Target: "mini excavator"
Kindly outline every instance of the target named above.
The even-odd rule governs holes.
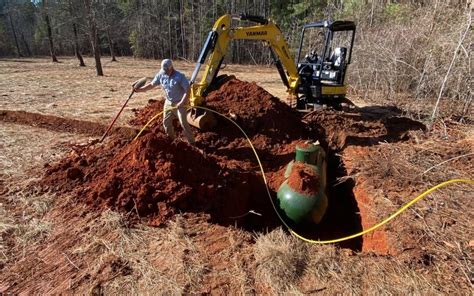
[[[302,29],[300,43],[296,61],[294,60],[289,47],[280,29],[271,19],[243,14],[237,17],[227,14],[222,16],[216,21],[203,46],[194,71],[191,78],[191,94],[190,98],[191,106],[205,106],[205,97],[212,87],[220,83],[218,74],[230,44],[231,40],[260,40],[268,47],[283,83],[286,87],[293,106],[298,110],[304,112],[310,111],[324,105],[339,109],[342,103],[346,101],[346,75],[351,59],[356,26],[352,21],[322,21],[305,24]],[[216,123],[212,114],[201,109],[192,108],[188,116],[188,121],[194,126],[201,129],[209,129]],[[251,22],[256,24],[251,26],[241,27],[231,27],[232,20]],[[201,68],[205,63],[206,67],[200,82],[195,82]]]
[[[191,79],[191,93],[190,97],[191,107],[204,107],[206,94],[223,81],[218,75],[231,40],[261,40],[270,50],[271,56],[290,97],[290,103],[296,101],[293,107],[302,112],[313,110],[325,104],[339,109],[346,98],[346,73],[351,60],[356,25],[349,21],[324,21],[305,24],[302,29],[300,44],[296,61],[293,58],[288,45],[279,27],[271,20],[259,16],[243,15],[236,17],[224,15],[216,21],[203,46]],[[326,177],[327,160],[325,151],[318,143],[306,142],[295,147],[295,159],[286,166],[284,177],[285,181],[281,183],[277,192],[278,208],[274,208],[290,223],[297,224],[311,222],[318,224],[325,214],[328,205]],[[188,122],[198,128],[206,130],[212,128],[216,121],[212,113],[204,108],[192,108],[188,114]],[[311,190],[299,188],[301,182],[292,182],[292,178],[304,175],[310,183],[303,185]],[[244,27],[232,27],[232,20],[252,22],[257,24]],[[200,82],[195,82],[203,64],[207,64]],[[303,58],[303,51],[307,53]]]

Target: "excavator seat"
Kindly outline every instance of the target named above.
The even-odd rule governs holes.
[[[331,62],[332,62],[334,69],[341,69],[341,67],[344,64],[347,51],[347,48],[343,47],[339,47],[335,48],[330,57]]]

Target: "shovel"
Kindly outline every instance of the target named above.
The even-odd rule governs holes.
[[[136,89],[140,88],[146,83],[147,79],[146,77],[143,78],[133,83],[133,89],[128,98],[124,103],[123,105],[117,114],[112,121],[103,135],[99,141],[99,143],[103,141],[120,115],[135,92],[135,88]]]

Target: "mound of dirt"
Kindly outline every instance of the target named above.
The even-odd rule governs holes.
[[[289,106],[260,87],[255,83],[244,82],[237,79],[229,79],[218,89],[209,93],[206,99],[207,105],[211,108],[225,114],[231,114],[249,135],[253,136],[257,134],[264,135],[270,139],[272,143],[279,142],[286,140],[293,140],[302,138],[306,136],[306,128],[301,122],[299,114]]]
[[[348,146],[371,146],[383,142],[395,142],[403,140],[410,140],[410,131],[425,131],[426,127],[421,123],[405,117],[399,117],[399,114],[394,114],[390,107],[380,107],[379,109],[373,108],[366,110],[363,108],[354,110],[353,112],[342,112],[331,110],[320,110],[309,113],[303,117],[303,121],[318,134],[323,141],[323,145],[328,147],[333,150],[338,151],[342,150]]]
[[[318,192],[319,192],[320,178],[318,174],[312,169],[303,163],[299,162],[295,162],[291,170],[290,174],[288,178],[288,185],[294,190],[304,195],[309,196]]]
[[[222,218],[220,222],[224,222],[226,218],[239,215],[247,208],[249,199],[258,189],[253,174],[242,172],[230,172],[200,150],[182,141],[172,141],[163,133],[148,133],[126,146],[124,141],[116,140],[104,146],[86,148],[82,151],[76,151],[58,163],[48,167],[42,183],[55,190],[76,192],[85,202],[98,210],[109,208],[127,212],[137,213],[139,217],[148,217],[151,225],[160,225],[177,211],[208,212]]]
[[[102,124],[95,122],[74,119],[70,119],[56,116],[22,111],[4,110],[0,110],[0,121],[37,127],[59,132],[78,133],[93,136],[101,136],[107,130],[107,125]],[[114,127],[109,134],[120,134],[126,137],[131,137],[136,133],[136,129],[125,127]]]
[[[254,145],[258,148],[263,150],[276,148],[273,145],[287,144],[295,140],[308,137],[308,131],[299,114],[283,102],[266,91],[255,83],[243,82],[232,76],[220,80],[224,82],[216,89],[210,91],[206,98],[207,107],[217,111],[235,120],[252,139]],[[224,118],[217,116],[218,126],[214,132],[200,132],[200,140],[213,147],[218,146],[229,145],[233,148],[247,144],[241,140],[243,138],[241,132],[232,124]],[[135,126],[140,127],[147,123],[154,115],[163,110],[163,102],[149,99],[147,106],[139,110],[134,110],[135,116],[129,123]],[[154,131],[164,131],[161,125],[162,115],[151,125]]]
[[[147,101],[149,102],[145,108],[137,109],[132,109],[133,114],[134,112],[134,116],[129,122],[130,124],[134,126],[141,127],[147,123],[155,114],[163,110],[163,101],[155,100],[156,99],[151,99]],[[162,120],[161,116],[159,121],[158,119],[154,124]]]
[[[104,144],[78,149],[58,163],[48,167],[42,184],[64,191],[74,192],[88,204],[100,211],[109,208],[131,213],[140,218],[146,217],[151,225],[159,225],[178,211],[206,213],[221,224],[235,224],[236,219],[246,218],[238,222],[263,227],[276,223],[275,215],[268,200],[257,162],[247,140],[237,128],[227,120],[219,118],[217,127],[212,131],[196,131],[197,148],[179,140],[171,141],[164,133],[159,117],[147,134],[129,144],[130,138],[117,135]],[[382,118],[363,113],[348,114],[331,111],[317,111],[307,115],[304,119],[290,107],[255,84],[229,78],[218,88],[210,92],[206,98],[207,106],[236,120],[250,137],[257,150],[266,172],[272,190],[276,192],[282,180],[282,171],[288,162],[294,159],[295,145],[304,143],[305,139],[320,140],[325,148],[343,149],[348,144],[365,146],[381,140],[399,139],[406,129],[416,127],[401,119],[392,117]],[[290,180],[295,188],[302,192],[315,191],[320,178],[296,165]],[[163,108],[160,101],[150,100],[146,107],[137,111],[131,124],[142,125]],[[262,216],[245,215],[250,210],[257,212]]]
[[[90,205],[98,209],[112,208],[127,212],[136,213],[140,217],[148,217],[151,224],[157,225],[165,221],[177,211],[198,212],[210,213],[212,217],[222,223],[234,223],[233,217],[240,217],[250,209],[269,215],[261,225],[269,221],[274,221],[261,178],[252,152],[247,141],[236,127],[224,120],[219,120],[219,128],[211,132],[196,132],[200,149],[179,140],[172,141],[163,133],[161,123],[151,128],[151,132],[128,144],[126,139],[118,137],[106,144],[78,149],[58,163],[49,166],[42,183],[58,190],[75,192]],[[303,137],[305,129],[298,115],[286,105],[253,83],[242,82],[234,78],[227,81],[208,95],[208,106],[225,114],[232,114],[252,138],[268,168],[277,170],[294,156],[278,145]],[[162,102],[150,100],[146,107],[137,111],[131,123],[135,125],[142,125],[158,112],[162,110]],[[276,161],[271,149],[284,150],[285,156]]]

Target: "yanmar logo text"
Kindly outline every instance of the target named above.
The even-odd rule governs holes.
[[[263,36],[267,35],[268,32],[266,31],[256,31],[252,32],[246,32],[246,35],[249,36]]]

